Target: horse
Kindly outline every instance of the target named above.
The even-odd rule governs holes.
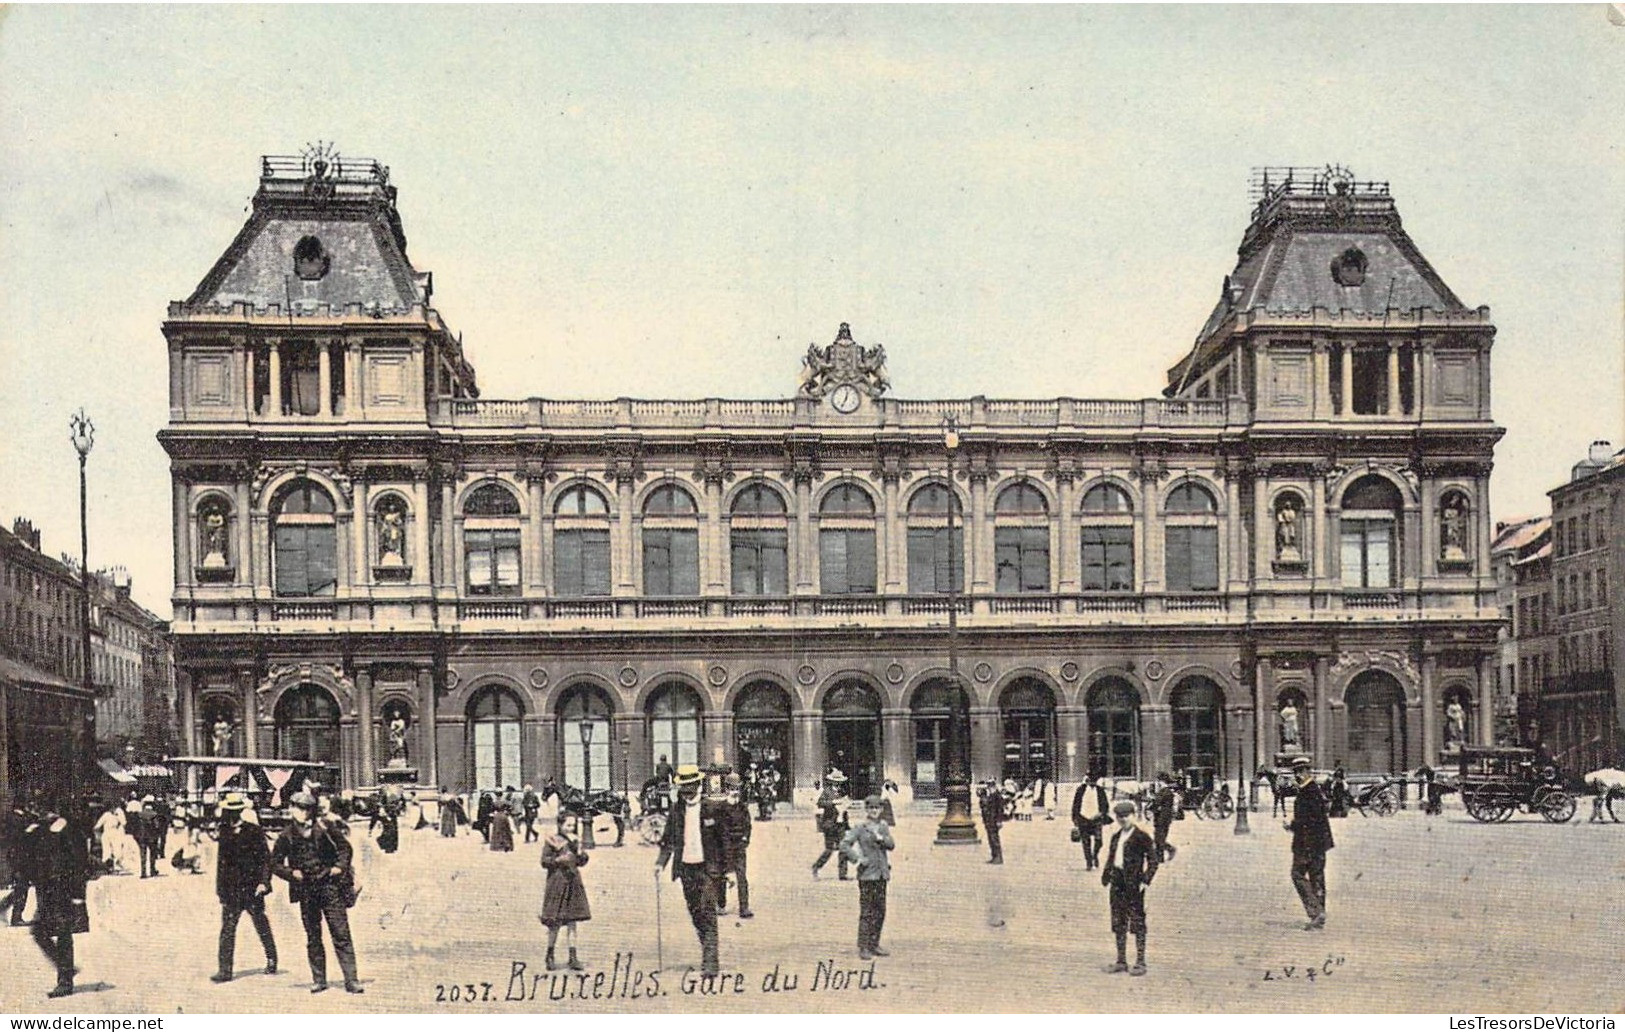
[[[1268,784],[1272,794],[1272,818],[1278,814],[1286,817],[1288,810],[1287,801],[1296,797],[1297,787],[1290,773],[1261,766],[1255,773],[1255,780],[1262,779]]]
[[[551,793],[558,796],[561,810],[575,816],[582,821],[590,821],[600,814],[610,815],[615,822],[617,835],[614,846],[623,846],[626,826],[630,815],[630,807],[627,800],[620,794],[607,790],[597,790],[589,794],[580,788],[572,786],[550,786]]]
[[[1614,804],[1617,799],[1625,798],[1625,771],[1613,768],[1604,768],[1585,774],[1582,779],[1585,785],[1595,796],[1591,821],[1600,823],[1603,807],[1606,806],[1609,816],[1615,823],[1620,823],[1620,817],[1615,813]]]

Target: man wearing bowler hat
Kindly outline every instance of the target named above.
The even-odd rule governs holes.
[[[216,890],[221,906],[221,925],[218,948],[218,971],[210,979],[220,984],[233,978],[236,932],[240,915],[247,913],[262,944],[266,956],[265,974],[276,975],[278,964],[277,948],[265,909],[265,899],[271,890],[270,853],[263,830],[241,819],[248,803],[242,793],[230,792],[220,804]]]
[[[1297,783],[1293,819],[1282,826],[1292,833],[1292,878],[1309,919],[1303,930],[1314,931],[1324,928],[1326,920],[1326,896],[1325,875],[1326,853],[1334,846],[1325,792],[1312,775],[1310,758],[1300,755],[1291,762]]]
[[[700,792],[705,776],[693,763],[678,766],[672,780],[678,792],[667,820],[655,869],[657,879],[668,861],[673,862],[672,879],[681,881],[687,908],[702,947],[702,975],[716,975],[719,970],[719,948],[715,880],[723,875],[727,851],[723,821],[716,814],[707,814],[701,806]]]
[[[1146,922],[1144,891],[1154,877],[1159,864],[1158,851],[1152,837],[1134,823],[1135,805],[1125,799],[1116,803],[1112,810],[1118,826],[1110,841],[1102,867],[1102,882],[1109,890],[1112,929],[1116,942],[1116,962],[1106,968],[1108,974],[1127,972],[1134,976],[1146,975]],[[1136,961],[1131,968],[1126,958],[1127,935],[1132,932],[1136,941]]]
[[[308,793],[300,792],[290,800],[291,820],[278,839],[271,855],[272,872],[290,883],[290,900],[298,905],[307,940],[307,953],[312,975],[311,993],[326,991],[326,951],[321,927],[325,919],[343,975],[346,992],[358,994],[364,992],[357,977],[356,960],[347,914],[351,899],[351,879],[352,849],[347,839],[317,819],[317,802]]]

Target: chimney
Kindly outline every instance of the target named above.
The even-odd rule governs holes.
[[[30,520],[20,517],[14,518],[13,531],[14,535],[27,546],[37,552],[40,548],[40,533],[32,524]]]
[[[1605,440],[1598,440],[1591,443],[1588,450],[1588,461],[1594,464],[1601,465],[1607,464],[1611,458],[1613,451],[1611,443]]]

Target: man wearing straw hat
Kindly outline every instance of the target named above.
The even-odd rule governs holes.
[[[248,803],[241,793],[229,792],[220,803],[216,889],[221,905],[221,925],[218,949],[218,971],[210,980],[221,984],[233,979],[236,932],[240,915],[247,912],[264,949],[266,959],[265,974],[276,975],[278,964],[277,948],[265,909],[265,899],[271,890],[270,853],[263,830],[241,819]]]
[[[833,769],[824,777],[824,785],[817,802],[817,828],[823,836],[824,849],[811,866],[813,878],[817,880],[820,869],[833,855],[838,857],[838,876],[840,880],[848,880],[849,857],[841,847],[842,840],[849,827],[848,818],[842,805],[844,788],[847,778],[839,769]]]
[[[681,881],[687,908],[702,947],[702,975],[716,975],[719,970],[719,947],[714,879],[723,875],[726,850],[722,822],[715,816],[706,815],[702,809],[699,793],[705,776],[694,764],[682,764],[677,769],[672,780],[678,794],[667,820],[655,869],[657,879],[668,861],[673,862],[672,879]]]

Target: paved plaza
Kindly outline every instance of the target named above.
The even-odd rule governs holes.
[[[23,929],[0,929],[0,1010],[14,1012],[451,1011],[493,1012],[838,1011],[1499,1011],[1581,1012],[1620,1009],[1622,994],[1611,967],[1619,955],[1625,825],[1588,825],[1586,803],[1574,822],[1556,827],[1526,816],[1502,826],[1479,826],[1460,812],[1337,821],[1328,872],[1330,925],[1310,934],[1289,881],[1288,834],[1266,813],[1253,815],[1251,836],[1192,817],[1173,826],[1178,857],[1163,867],[1148,895],[1150,975],[1140,979],[1101,973],[1113,952],[1104,890],[1069,840],[1065,819],[1005,826],[1006,866],[987,866],[985,849],[933,847],[934,816],[907,813],[901,819],[884,941],[892,956],[860,964],[855,951],[856,888],[836,880],[833,862],[816,882],[808,874],[820,840],[805,817],[758,824],[750,856],[754,920],[721,920],[723,971],[741,973],[705,996],[686,971],[700,962],[678,884],[661,880],[664,969],[657,971],[655,849],[639,844],[596,850],[584,874],[595,918],[580,929],[587,977],[545,977],[544,930],[537,920],[543,882],[536,844],[506,855],[487,852],[476,834],[446,841],[428,830],[404,833],[401,853],[386,857],[354,827],[363,896],[351,915],[366,996],[311,995],[298,914],[279,882],[269,908],[281,955],[281,974],[265,977],[259,945],[246,919],[239,932],[237,981],[211,985],[218,923],[212,876],[105,877],[91,886],[92,933],[77,938],[81,990],[67,1001],[46,1000],[53,974]],[[763,991],[776,970],[779,990]]]

